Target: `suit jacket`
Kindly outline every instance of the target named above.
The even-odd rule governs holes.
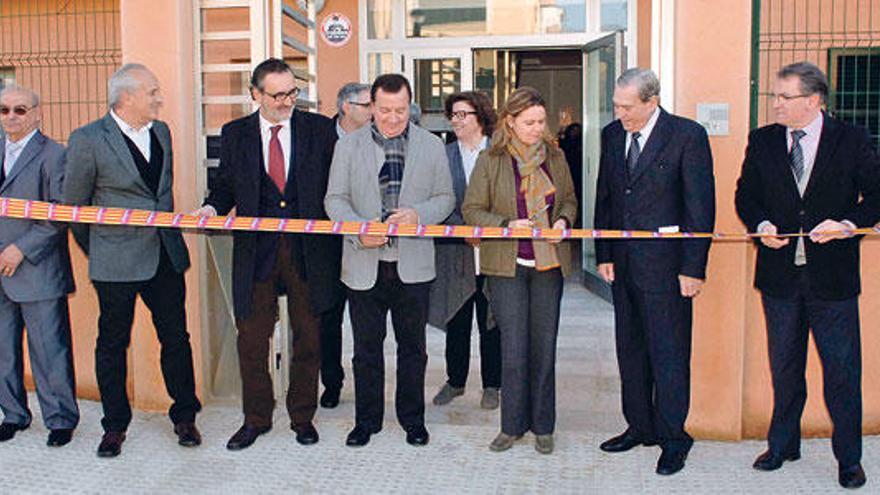
[[[762,127],[751,132],[736,192],[736,211],[750,232],[755,232],[762,221],[769,220],[783,233],[807,232],[826,219],[851,221],[859,227],[872,227],[880,218],[880,161],[866,130],[825,115],[815,161],[804,196],[800,196],[790,165],[785,127],[777,124]],[[860,291],[859,237],[820,244],[804,239],[810,285],[817,297],[831,301],[855,297]],[[796,286],[795,252],[796,243],[793,238],[786,246],[775,251],[757,241],[758,253],[756,264],[755,287],[770,295],[783,296],[790,294]]]
[[[330,218],[337,221],[370,221],[381,217],[381,196],[379,188],[378,174],[385,159],[383,149],[372,139],[371,126],[367,125],[339,140],[335,147],[325,205]],[[416,209],[421,224],[436,224],[444,221],[454,208],[455,200],[444,145],[440,139],[421,127],[410,125],[403,178],[399,201],[400,206]],[[367,290],[373,287],[377,278],[380,249],[364,248],[356,236],[346,236],[343,242],[341,277],[342,283],[355,290]],[[433,238],[401,238],[397,242],[399,257],[397,268],[403,283],[427,282],[435,278],[435,256]]]
[[[324,201],[333,149],[337,136],[330,119],[321,115],[295,110],[291,117],[291,156],[283,199],[278,193],[265,170],[262,146],[259,112],[230,122],[223,127],[219,171],[216,182],[212,187],[206,204],[213,206],[219,214],[226,215],[234,206],[239,216],[263,216],[267,214],[267,199],[277,198],[279,206],[272,209],[271,216],[283,216],[289,218],[327,219]],[[311,309],[317,314],[335,307],[341,299],[342,289],[339,283],[341,240],[338,236],[296,234],[302,257],[300,261],[309,288]],[[252,289],[257,276],[259,246],[269,244],[276,245],[282,234],[234,232],[233,255],[233,294],[235,313],[238,318],[250,316]],[[280,208],[281,201],[286,205]]]
[[[104,117],[74,131],[70,136],[66,158],[63,199],[65,203],[73,205],[90,205],[174,212],[173,195],[173,164],[171,135],[166,123],[156,120],[152,128],[163,151],[162,170],[157,193],[151,191],[139,172],[121,131],[109,112]],[[148,280],[156,274],[160,258],[160,247],[163,246],[175,270],[182,274],[190,265],[189,255],[180,230],[169,228],[72,224],[71,229],[77,242],[89,258],[89,274],[92,281],[127,282]]]
[[[74,291],[74,285],[69,256],[66,224],[6,218],[0,218],[0,252],[13,243],[25,257],[12,277],[0,277],[3,290],[10,299],[19,303],[56,299]],[[0,196],[49,202],[57,202],[61,200],[64,171],[64,147],[38,131],[21,152],[13,168],[0,189]],[[4,166],[5,152],[5,139],[0,141],[0,167]]]
[[[713,232],[715,217],[715,198],[712,154],[705,130],[694,121],[670,114],[661,108],[659,117],[643,149],[633,173],[627,175],[625,155],[626,132],[618,119],[603,128],[594,222],[595,229],[655,230],[667,226],[677,226],[683,232]],[[653,292],[666,291],[679,291],[678,275],[705,279],[710,240],[596,240],[597,263],[614,263],[616,269],[628,269],[640,289]]]

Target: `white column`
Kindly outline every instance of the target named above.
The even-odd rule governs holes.
[[[675,108],[674,88],[675,78],[675,44],[676,0],[652,0],[652,22],[651,31],[652,35],[651,56],[652,69],[656,72],[660,80],[661,87],[660,102],[667,111],[674,112]]]

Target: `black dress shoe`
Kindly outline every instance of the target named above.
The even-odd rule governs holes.
[[[796,452],[785,455],[777,454],[767,450],[756,459],[753,465],[754,469],[762,471],[773,471],[779,469],[785,461],[795,461],[800,459],[800,453]]]
[[[430,436],[424,425],[419,425],[406,428],[406,442],[411,445],[418,446],[428,445]]]
[[[839,484],[843,487],[852,489],[862,487],[866,482],[866,475],[860,463],[846,468],[839,468]]]
[[[175,424],[174,431],[178,438],[178,444],[185,447],[194,447],[200,445],[202,441],[201,435],[195,424],[190,422]]]
[[[49,432],[47,442],[47,446],[52,447],[60,447],[65,445],[69,443],[72,439],[73,429],[54,429]]]
[[[311,445],[317,443],[319,440],[319,436],[317,431],[314,427],[312,423],[307,423],[302,425],[291,426],[291,429],[296,432],[296,441],[302,445]]]
[[[260,435],[264,434],[271,430],[271,426],[257,426],[246,424],[244,424],[230,439],[227,443],[227,449],[232,451],[241,450],[250,447]]]
[[[0,426],[0,442],[11,440],[15,435],[17,431],[21,431],[27,429],[30,425],[18,425],[10,423],[2,423]]]
[[[326,388],[322,394],[320,398],[320,407],[330,409],[337,407],[339,403],[340,393],[340,389],[336,388]]]
[[[119,456],[121,452],[121,446],[126,437],[125,432],[119,432],[109,431],[104,433],[102,440],[98,447],[97,456],[107,458]]]
[[[600,449],[605,452],[614,453],[624,452],[630,450],[635,447],[641,445],[648,446],[652,446],[656,445],[656,441],[651,440],[645,441],[638,437],[628,429],[623,433],[604,442],[600,445]]]
[[[346,445],[350,447],[362,447],[369,443],[371,435],[380,432],[381,428],[373,430],[361,425],[356,425],[348,435],[346,441]]]
[[[679,452],[664,450],[658,460],[656,468],[656,473],[660,475],[671,475],[676,473],[683,469],[685,465],[685,461],[687,457],[687,452]]]

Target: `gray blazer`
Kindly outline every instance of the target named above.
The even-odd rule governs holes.
[[[0,251],[12,244],[16,245],[25,257],[12,277],[0,277],[3,290],[11,300],[21,303],[56,299],[74,291],[74,284],[70,264],[65,225],[41,221],[0,218]],[[64,147],[38,131],[22,151],[13,168],[0,189],[0,196],[13,198],[57,202],[61,201],[61,190],[64,173],[63,163]],[[5,152],[5,139],[0,141],[0,166],[4,166]]]
[[[172,178],[173,167],[171,135],[167,125],[157,120],[152,127],[164,152],[162,170],[157,195],[153,193],[141,177],[130,151],[117,124],[109,113],[102,118],[74,131],[69,138],[64,181],[64,202],[73,205],[90,205],[164,211],[173,211]],[[179,229],[143,227],[72,224],[71,229],[77,242],[89,257],[89,275],[92,280],[110,282],[143,281],[152,278],[156,273],[160,257],[160,245],[164,246],[173,266],[178,273],[184,272],[190,265],[188,252]]]
[[[337,142],[330,171],[325,207],[330,218],[337,221],[369,221],[381,217],[381,199],[378,180],[379,171],[384,161],[384,151],[373,141],[370,126],[365,127],[345,136]],[[454,209],[455,200],[444,146],[440,139],[418,126],[410,125],[403,180],[400,196],[400,206],[415,209],[422,224],[434,224],[442,222]],[[345,237],[340,280],[353,290],[369,290],[376,282],[380,249],[363,248],[356,235]],[[399,253],[398,272],[403,283],[417,283],[430,281],[435,278],[434,245],[432,238],[400,238],[398,244]]]

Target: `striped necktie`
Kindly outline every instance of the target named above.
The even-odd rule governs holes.
[[[802,130],[791,130],[792,145],[789,154],[791,167],[797,182],[800,183],[805,170],[803,151],[799,141],[807,134]]]

